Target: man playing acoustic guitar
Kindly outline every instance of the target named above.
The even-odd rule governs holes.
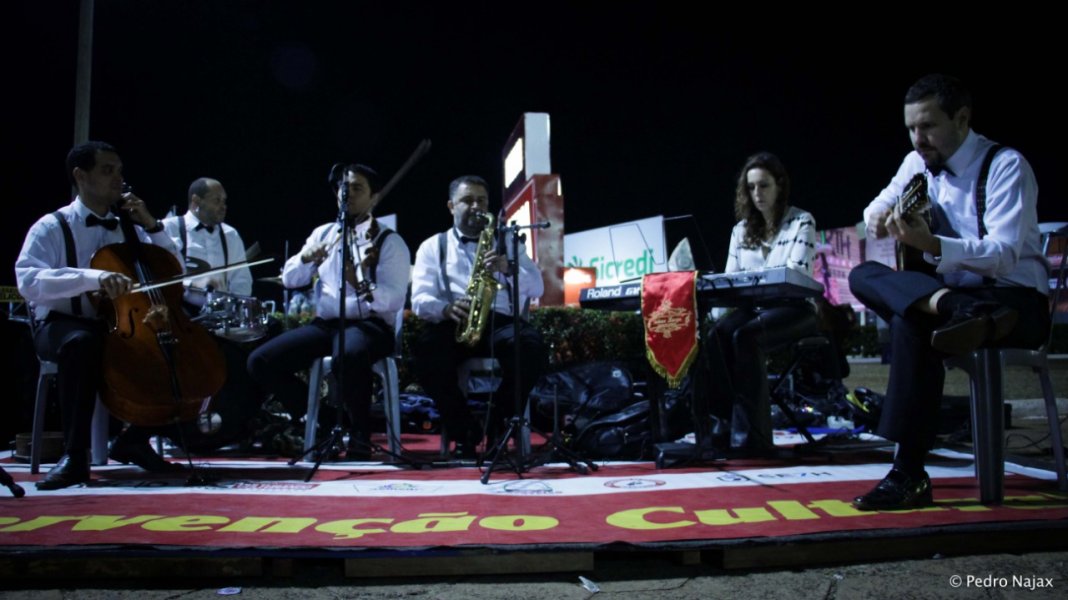
[[[931,482],[924,469],[926,453],[933,445],[944,379],[943,359],[949,355],[966,353],[984,345],[1036,348],[1045,342],[1049,333],[1048,264],[1042,251],[1036,212],[1038,188],[1030,165],[1019,152],[1002,146],[970,130],[972,107],[970,92],[956,78],[934,74],[920,78],[905,95],[904,117],[914,150],[908,154],[888,186],[863,211],[869,237],[891,237],[899,243],[923,252],[923,259],[934,268],[932,274],[907,270],[896,271],[879,263],[865,262],[850,272],[850,288],[854,295],[891,325],[891,363],[887,393],[877,433],[899,444],[892,470],[872,491],[853,500],[860,510],[888,510],[932,504]],[[932,222],[903,213],[898,203],[906,186],[919,173],[925,178]]]

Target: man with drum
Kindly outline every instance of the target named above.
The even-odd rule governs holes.
[[[245,261],[245,246],[239,233],[231,226],[223,222],[227,212],[227,192],[217,179],[202,177],[193,181],[188,190],[188,209],[185,215],[164,218],[163,222],[167,232],[179,250],[188,270],[219,267]],[[186,285],[193,290],[215,290],[245,296],[252,295],[252,277],[248,266],[223,273],[187,280]],[[192,295],[187,293],[187,300],[192,300]],[[203,304],[194,300],[194,304]]]
[[[245,366],[250,350],[247,343],[256,341],[268,335],[268,325],[263,319],[259,301],[252,296],[252,274],[246,266],[234,270],[185,280],[184,306],[203,325],[215,333],[227,364],[227,383],[214,398],[207,412],[203,414],[197,428],[187,427],[185,438],[191,449],[219,447],[234,442],[251,433],[250,418],[258,412],[264,398],[262,390],[248,377]],[[223,222],[226,216],[228,196],[224,187],[216,178],[200,177],[190,184],[187,195],[188,209],[184,215],[167,217],[161,222],[180,253],[188,272],[221,267],[246,261],[246,248],[241,236],[235,228]]]

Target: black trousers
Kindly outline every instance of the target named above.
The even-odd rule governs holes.
[[[104,320],[78,317],[51,311],[47,318],[36,330],[34,341],[36,352],[41,359],[57,363],[57,388],[66,453],[86,452],[90,448],[92,419],[97,394],[103,387],[104,348],[108,332]],[[152,427],[130,426],[122,434],[124,440],[133,443],[146,442],[152,434],[172,433],[173,428],[169,426]]]
[[[97,394],[103,383],[103,366],[104,344],[107,333],[104,321],[77,317],[51,311],[46,319],[36,330],[34,340],[36,352],[41,359],[58,363],[57,388],[65,447],[67,454],[89,451],[91,442],[91,422]]]
[[[273,394],[295,419],[306,412],[308,385],[296,377],[295,372],[308,368],[315,359],[327,356],[335,356],[331,371],[334,378],[341,373],[344,385],[344,399],[333,397],[336,406],[344,406],[348,409],[355,432],[369,433],[369,416],[373,385],[371,368],[374,362],[390,354],[394,347],[394,329],[380,319],[348,320],[345,329],[345,348],[339,363],[337,349],[338,319],[326,320],[317,318],[307,325],[286,332],[270,340],[252,352],[248,359],[247,367],[251,376],[266,391]],[[330,387],[336,393],[337,385]]]
[[[916,449],[929,450],[934,444],[945,375],[943,360],[948,356],[931,348],[930,341],[932,331],[946,322],[949,317],[923,313],[912,306],[919,301],[924,301],[937,290],[947,287],[938,277],[911,271],[896,271],[883,264],[869,261],[855,267],[848,278],[853,295],[890,324],[890,371],[887,391],[877,432],[880,436]],[[993,301],[1018,310],[1021,316],[1011,334],[991,345],[999,347],[1037,348],[1047,341],[1050,328],[1048,297],[1032,288],[1013,287],[954,288],[981,301]]]
[[[712,413],[723,419],[728,419],[731,424],[731,447],[768,448],[773,446],[769,391],[766,364],[767,353],[776,351],[801,338],[816,334],[819,328],[814,308],[805,301],[787,305],[761,308],[745,307],[736,309],[717,321],[705,346],[711,361],[722,361],[731,380],[728,385],[712,385]]]
[[[456,323],[451,320],[428,324],[413,350],[413,365],[417,376],[426,393],[434,399],[445,426],[452,431],[464,431],[473,427],[473,421],[464,396],[457,384],[457,368],[467,358],[493,356],[499,361],[502,371],[502,382],[494,396],[494,414],[506,417],[515,413],[514,388],[517,376],[520,383],[521,401],[525,402],[531,390],[548,366],[547,350],[539,332],[530,324],[520,320],[518,340],[522,360],[519,365],[515,365],[514,350],[517,340],[513,330],[511,317],[500,313],[494,314],[478,345],[471,347],[455,342]]]

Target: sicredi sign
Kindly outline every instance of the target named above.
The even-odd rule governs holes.
[[[596,286],[604,286],[638,278],[647,273],[667,271],[667,256],[662,215],[635,221],[626,222],[581,232],[566,234],[564,238],[564,254],[566,266],[596,268]]]

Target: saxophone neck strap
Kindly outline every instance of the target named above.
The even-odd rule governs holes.
[[[448,243],[447,232],[442,232],[438,234],[439,257],[439,264],[438,283],[449,303],[453,303],[455,299],[449,286],[446,274],[447,247]],[[455,234],[455,227],[451,231]]]

